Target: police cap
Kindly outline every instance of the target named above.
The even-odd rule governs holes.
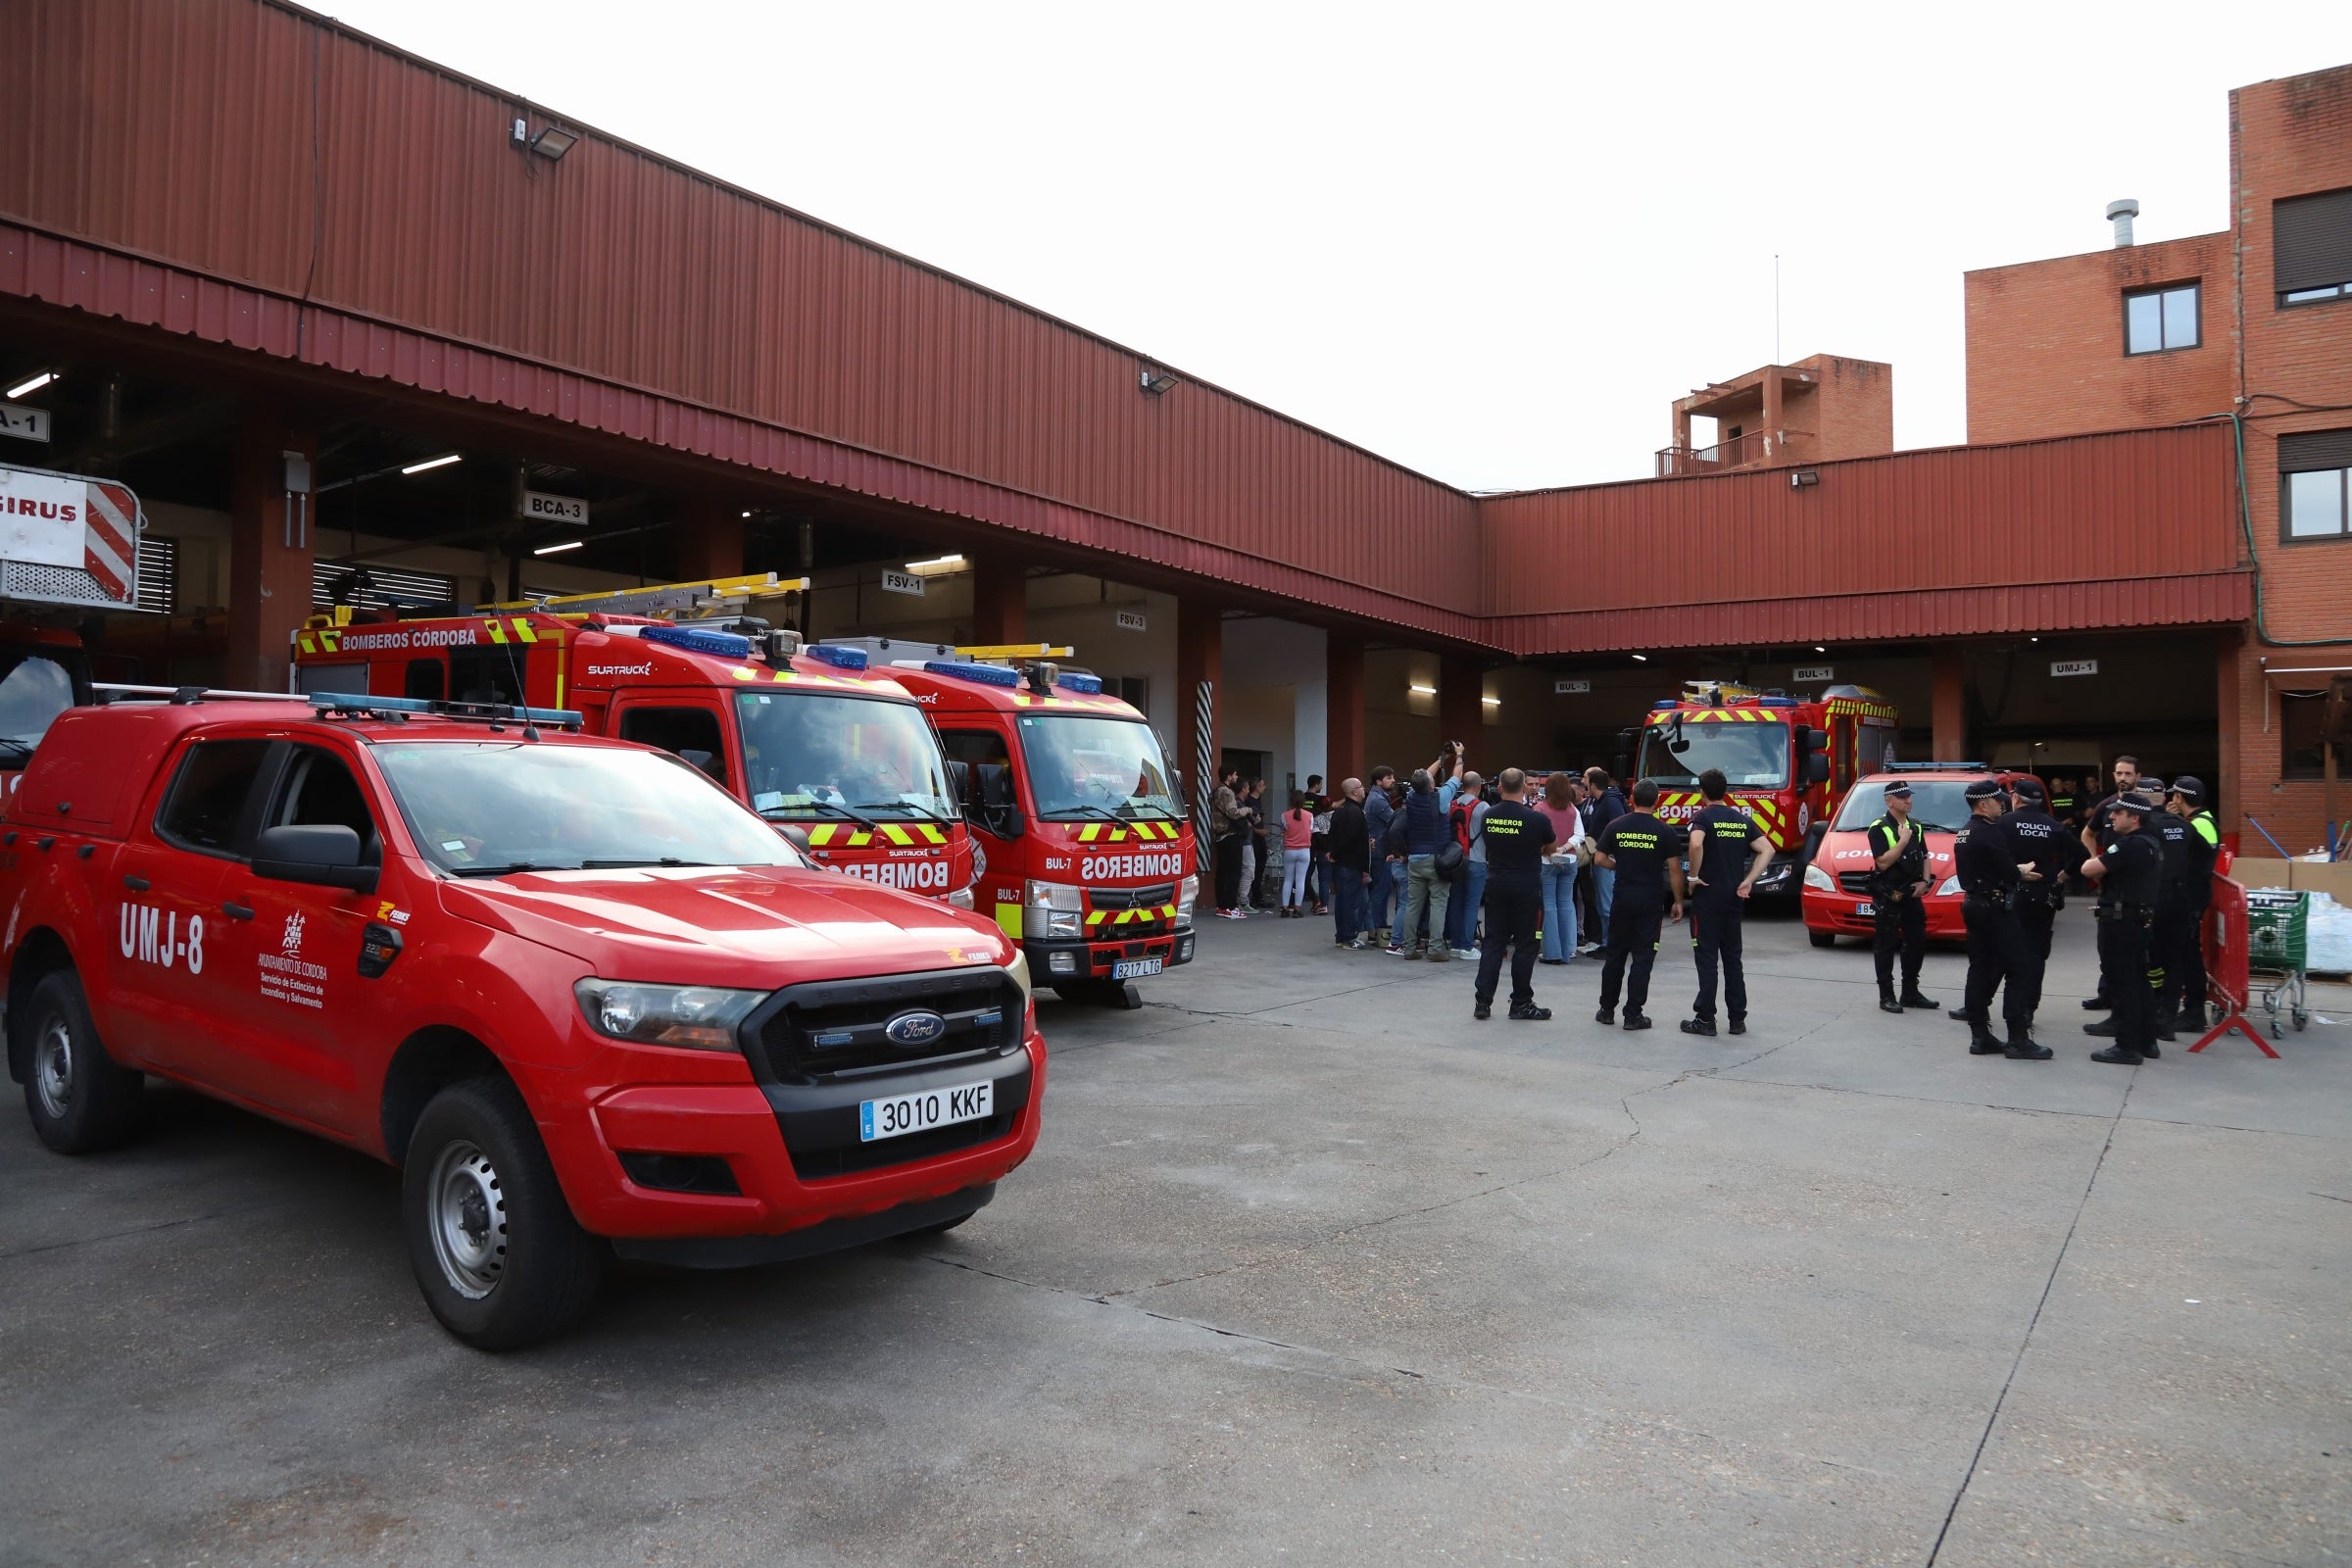
[[[2199,779],[2192,776],[2182,775],[2172,782],[2171,793],[2194,805],[2203,803],[2204,787]]]
[[[1906,781],[1899,780],[1887,785],[1884,792],[1887,799],[1901,798],[1908,799],[1913,793],[1912,785]]]
[[[2142,817],[2155,811],[2157,808],[2136,794],[2125,793],[2117,796],[2109,808],[2110,812],[2129,812],[2136,816]]]
[[[2039,802],[2045,799],[2043,788],[2037,779],[2029,776],[2016,779],[2012,786],[2014,793],[2022,800]]]
[[[1964,798],[1972,806],[1985,800],[2002,798],[2006,793],[1997,779],[1986,777],[1973,780],[1965,787]]]

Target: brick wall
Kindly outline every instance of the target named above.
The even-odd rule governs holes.
[[[1821,461],[1877,455],[1893,451],[1892,367],[1886,364],[1820,354],[1800,363],[1818,372],[1817,390],[1809,395],[1810,409],[1798,404],[1803,422],[1816,433],[1814,456]]]
[[[2218,233],[1974,271],[1965,274],[1967,409],[1968,440],[1981,443],[2175,423],[2228,411],[2232,405],[2234,348],[2230,235]],[[2122,298],[2127,289],[2189,281],[2202,282],[2200,347],[2126,356]]]

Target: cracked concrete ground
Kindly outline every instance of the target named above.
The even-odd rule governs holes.
[[[1543,1562],[1672,1564],[2317,1564],[2352,1561],[2352,1120],[2345,1028],[2318,1023],[2270,1062],[2240,1039],[2127,1071],[2087,1062],[2077,1003],[2091,983],[2088,920],[2066,914],[2044,1017],[2054,1063],[1968,1057],[1959,1025],[1878,1013],[1865,953],[1814,951],[1786,919],[1750,923],[1752,1034],[1702,1041],[1671,1029],[1690,969],[1670,940],[1644,1036],[1594,1025],[1592,967],[1538,971],[1554,1023],[1471,1022],[1468,968],[1334,953],[1322,921],[1209,922],[1200,964],[1147,985],[1141,1011],[1043,1006],[1056,1055],[1039,1154],[953,1236],[733,1275],[623,1273],[587,1328],[561,1345],[501,1358],[461,1349],[432,1325],[407,1274],[389,1170],[187,1095],[158,1094],[151,1139],[100,1159],[49,1157],[12,1112],[0,1128],[0,1563]],[[1960,960],[1937,955],[1928,989],[1955,1000]],[[2352,994],[2319,990],[2319,1010],[2352,1016]]]

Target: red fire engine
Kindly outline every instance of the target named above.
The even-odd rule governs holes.
[[[978,912],[993,912],[1005,934],[1021,944],[1035,979],[1066,998],[1141,1005],[1131,981],[1192,960],[1195,943],[1192,913],[1199,887],[1195,837],[1182,806],[1179,785],[1144,713],[1103,690],[1100,679],[1042,658],[1004,657],[1008,652],[876,641],[862,645],[929,710],[949,755],[968,780],[967,810],[985,853]]]
[[[137,499],[128,488],[114,481],[0,464],[0,789],[12,790],[51,722],[69,708],[94,700],[88,657],[72,623],[94,612],[136,610],[140,530],[146,525]]]
[[[892,673],[872,669],[862,649],[811,644],[740,610],[801,586],[765,575],[483,608],[475,613],[400,618],[397,612],[337,610],[298,633],[295,660],[299,690],[571,709],[582,712],[588,732],[654,745],[693,763],[772,823],[792,831],[827,868],[971,908],[975,861],[955,787],[923,710]]]
[[[1722,682],[1690,682],[1680,699],[1657,702],[1640,730],[1625,732],[1632,751],[1628,778],[1654,780],[1661,790],[1656,814],[1668,822],[1686,819],[1702,805],[1696,778],[1708,768],[1720,768],[1728,779],[1731,801],[1754,819],[1773,843],[1777,857],[1756,885],[1757,893],[1786,896],[1796,892],[1816,827],[1827,823],[1856,779],[1890,762],[1900,720],[1896,706],[1873,690],[1849,685],[1832,686],[1818,698],[1794,698]]]

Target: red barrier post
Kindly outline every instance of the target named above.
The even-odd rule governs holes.
[[[2247,921],[2247,894],[2242,884],[2216,872],[2211,905],[2201,932],[2209,991],[2223,999],[2224,1018],[2187,1049],[2190,1054],[2202,1053],[2208,1045],[2235,1030],[2254,1042],[2267,1057],[2280,1056],[2243,1011],[2251,1000],[2250,944]]]

